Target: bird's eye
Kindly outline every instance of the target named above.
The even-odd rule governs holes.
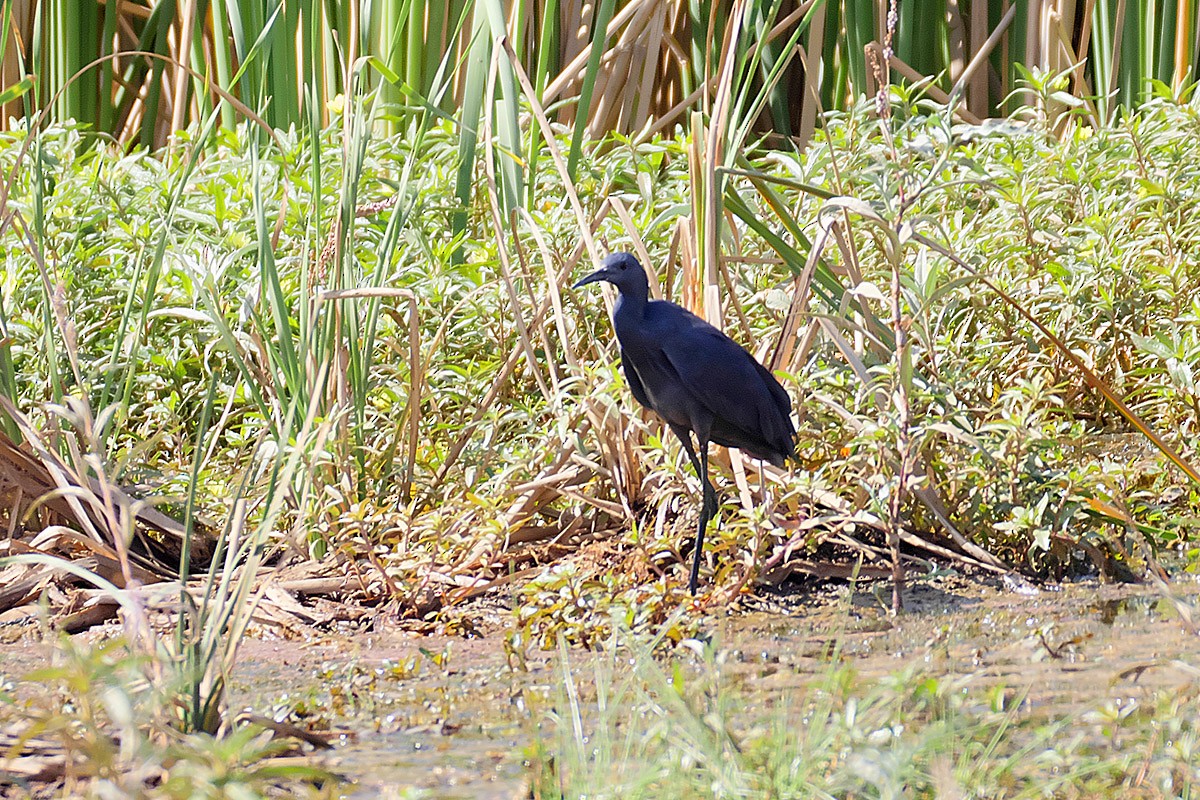
[[[624,270],[627,268],[627,264],[623,262],[620,265],[620,269],[623,270]]]

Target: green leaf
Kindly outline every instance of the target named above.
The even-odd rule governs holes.
[[[1164,360],[1172,358],[1175,354],[1174,348],[1167,343],[1160,339],[1155,337],[1145,337],[1131,331],[1130,336],[1135,345],[1141,350]]]
[[[372,55],[367,58],[367,61],[385,80],[394,85],[399,85],[402,81],[401,76],[389,68],[383,60],[376,55]]]
[[[27,74],[24,78],[0,92],[0,105],[4,105],[25,95],[34,85],[34,77]]]

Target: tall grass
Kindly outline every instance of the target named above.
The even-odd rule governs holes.
[[[606,0],[588,5],[574,0],[398,0],[330,5],[242,0],[221,4],[143,0],[111,6],[89,0],[71,15],[55,4],[4,3],[6,20],[0,85],[7,112],[19,115],[53,101],[56,119],[85,121],[108,135],[154,147],[219,107],[226,128],[237,119],[218,89],[234,94],[279,129],[307,120],[329,123],[333,98],[352,94],[361,59],[377,65],[363,77],[396,121],[388,133],[399,132],[404,109],[429,103],[444,65],[476,64],[472,69],[450,69],[454,87],[433,104],[446,113],[498,99],[510,134],[519,95],[503,61],[495,83],[486,80],[488,59],[500,37],[508,37],[531,76],[539,101],[575,130],[569,161],[574,171],[584,130],[592,137],[611,130],[631,134],[668,119],[689,126],[687,109],[710,112],[717,97],[712,81],[729,57],[748,67],[751,35],[729,38],[727,32],[745,24],[763,41],[752,73],[766,100],[752,122],[756,128],[807,141],[819,112],[846,109],[875,90],[871,54],[881,52],[887,5],[863,0],[725,0],[658,4],[643,0]],[[1064,91],[1085,104],[1096,121],[1110,120],[1117,106],[1132,108],[1161,91],[1180,93],[1195,79],[1197,0],[1131,3],[1123,0],[1076,0],[1057,4],[957,3],[940,0],[913,0],[900,8],[890,66],[899,81],[929,81],[927,90],[941,102],[958,86],[963,117],[972,120],[1007,112],[1031,98],[1019,96],[1021,69],[1070,77]],[[791,25],[801,18],[811,19],[800,41],[789,41]],[[788,32],[773,31],[771,20],[787,23]],[[32,89],[31,104],[20,107],[20,96]],[[162,59],[145,59],[134,52],[156,53]],[[470,112],[462,122],[472,131]]]

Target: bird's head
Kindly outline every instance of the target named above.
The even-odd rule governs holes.
[[[638,260],[630,253],[613,253],[604,258],[599,269],[589,274],[575,284],[574,289],[599,281],[606,281],[615,285],[622,294],[645,294],[648,286],[648,280],[646,274]]]

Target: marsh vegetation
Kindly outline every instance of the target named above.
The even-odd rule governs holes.
[[[42,641],[42,667],[14,664],[0,690],[5,791],[182,796],[338,792],[335,767],[296,757],[382,709],[358,705],[376,678],[394,687],[433,669],[450,692],[452,668],[436,647],[360,675],[344,664],[320,674],[312,696],[235,713],[230,690],[244,641],[330,636],[340,649],[389,629],[434,637],[484,637],[517,687],[534,664],[557,670],[566,695],[522,708],[520,725],[552,720],[546,736],[524,736],[527,788],[536,796],[574,796],[607,779],[650,797],[670,785],[699,796],[948,796],[956,785],[974,796],[1190,795],[1196,665],[1181,647],[1173,687],[1112,708],[1077,697],[1078,715],[1109,714],[1076,738],[1020,695],[1029,682],[958,681],[961,665],[873,670],[860,681],[841,634],[827,632],[804,685],[764,705],[721,682],[724,645],[706,640],[722,614],[834,586],[862,587],[891,573],[890,549],[900,547],[918,597],[952,572],[1002,592],[1060,580],[1144,581],[1171,611],[1154,622],[1192,638],[1194,595],[1171,586],[1197,569],[1200,272],[1194,221],[1200,198],[1200,113],[1186,82],[1165,80],[1099,99],[1080,88],[1130,70],[1129,61],[1089,62],[1087,70],[1004,67],[1003,97],[976,79],[993,50],[929,65],[937,80],[911,79],[892,61],[856,62],[849,5],[737,3],[683,16],[697,56],[684,71],[670,42],[684,31],[648,5],[601,2],[592,20],[614,47],[531,45],[526,6],[455,5],[431,50],[433,11],[407,39],[407,63],[372,51],[331,72],[321,59],[357,52],[336,20],[287,21],[292,5],[218,35],[206,16],[193,56],[230,43],[241,67],[205,84],[176,49],[115,81],[112,58],[54,86],[15,80],[2,99],[28,105],[0,136],[4,262],[0,272],[0,472],[7,536],[0,554],[0,611],[8,649]],[[694,602],[685,593],[698,485],[682,452],[628,395],[605,313],[566,288],[611,250],[630,250],[655,271],[651,291],[712,318],[778,376],[796,408],[801,464],[784,470],[723,450],[711,460],[726,501],[702,557],[705,592]],[[1182,51],[1137,59],[1138,70],[1188,69]],[[875,47],[917,52],[901,17]],[[577,646],[590,652],[587,702],[572,687]],[[272,30],[287,23],[307,50],[289,62]],[[812,87],[801,82],[827,45],[834,68]],[[614,658],[636,666],[615,704],[602,694],[619,681]],[[628,56],[657,30],[663,63]],[[881,616],[871,624],[926,638],[939,634]],[[1046,633],[1039,644],[1059,666],[1065,640]],[[724,713],[738,706],[763,709],[761,720]],[[1101,728],[1140,755],[1102,745]],[[310,94],[285,92],[304,73]],[[839,624],[862,613],[846,599]]]

